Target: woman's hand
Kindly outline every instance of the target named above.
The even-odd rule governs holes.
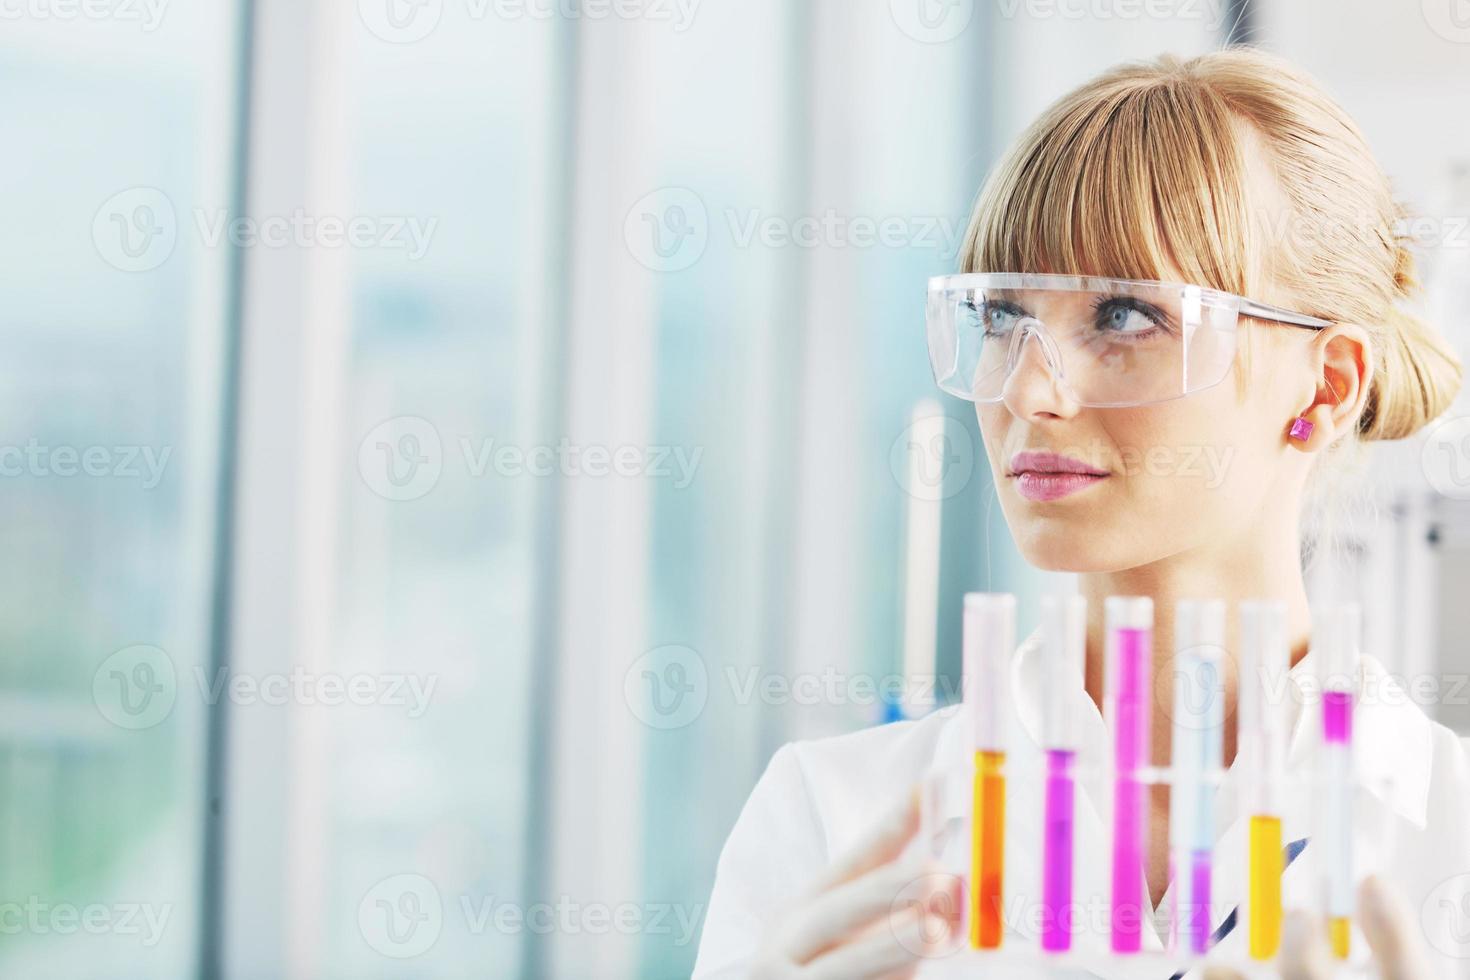
[[[1426,962],[1423,947],[1414,925],[1414,918],[1401,897],[1384,880],[1369,876],[1357,891],[1360,926],[1368,941],[1378,976],[1386,980],[1433,980],[1434,976]],[[1327,945],[1325,924],[1316,916],[1298,910],[1288,916],[1284,924],[1278,966],[1284,980],[1326,980],[1333,975],[1335,962]],[[1240,974],[1230,969],[1213,968],[1205,972],[1205,980],[1241,980]]]
[[[959,878],[938,872],[934,865],[901,857],[919,827],[918,792],[887,814],[852,851],[829,867],[812,888],[780,917],[757,957],[752,976],[765,980],[793,978],[865,978],[908,975],[921,957],[953,947],[960,927],[961,896]]]

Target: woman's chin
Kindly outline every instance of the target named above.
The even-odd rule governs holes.
[[[1074,573],[1097,573],[1114,572],[1146,564],[1148,559],[1137,554],[1136,550],[1118,547],[1116,543],[1099,541],[1085,529],[1074,528],[1031,528],[1028,533],[1015,535],[1018,548],[1026,562],[1039,570]]]

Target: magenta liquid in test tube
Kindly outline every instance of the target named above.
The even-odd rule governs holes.
[[[1046,761],[1041,947],[1047,952],[1065,952],[1071,949],[1074,918],[1073,896],[1075,763],[1078,745],[1077,712],[1069,709],[1068,694],[1083,690],[1086,628],[1086,600],[1083,596],[1047,597],[1041,601],[1041,643],[1047,695],[1043,712],[1043,739]]]
[[[1152,703],[1152,649],[1153,605],[1148,597],[1111,596],[1105,602],[1106,638],[1106,661],[1105,712],[1114,740],[1114,785],[1112,879],[1110,918],[1111,948],[1116,953],[1134,953],[1140,951],[1143,917],[1149,908],[1144,866],[1148,822],[1146,769],[1150,762],[1150,715]]]

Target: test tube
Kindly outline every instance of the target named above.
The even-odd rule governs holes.
[[[1357,603],[1343,603],[1327,609],[1315,631],[1322,672],[1322,759],[1324,782],[1320,828],[1324,902],[1332,950],[1339,959],[1347,959],[1350,946],[1350,925],[1354,907],[1352,847],[1352,722],[1360,620]]]
[[[1289,704],[1285,689],[1289,667],[1285,603],[1272,600],[1244,600],[1240,605],[1240,654],[1237,686],[1238,756],[1243,762],[1239,768],[1248,775],[1244,801],[1249,815],[1247,915],[1249,956],[1257,960],[1271,960],[1279,950],[1282,928],[1282,902],[1281,879],[1284,869],[1282,821]]]
[[[1112,885],[1110,915],[1111,949],[1116,953],[1136,953],[1141,949],[1142,923],[1148,899],[1144,871],[1144,859],[1148,825],[1146,769],[1150,761],[1150,733],[1153,607],[1148,597],[1111,596],[1105,602],[1107,676],[1105,686],[1105,706],[1114,739],[1114,783]]]
[[[975,760],[973,791],[970,922],[970,946],[981,950],[1000,947],[1002,934],[1005,816],[1005,776],[1004,707],[1008,688],[1006,676],[1014,644],[1015,626],[1015,596],[998,593],[972,593],[965,595],[963,622],[964,667],[966,688],[965,699],[973,725]]]
[[[1213,788],[1210,781],[1222,765],[1224,702],[1220,660],[1224,639],[1225,606],[1220,600],[1182,600],[1176,604],[1174,628],[1175,639],[1173,721],[1171,739],[1170,843],[1173,902],[1170,940],[1172,949],[1202,955],[1208,952],[1211,927],[1212,852],[1214,841]]]
[[[1086,600],[1083,596],[1046,597],[1041,600],[1041,641],[1047,696],[1042,719],[1046,764],[1041,947],[1047,952],[1065,952],[1071,948],[1075,778],[1074,767],[1079,739],[1076,711],[1068,709],[1064,692],[1082,689],[1086,638]]]

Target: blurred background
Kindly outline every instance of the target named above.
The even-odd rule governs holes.
[[[721,844],[767,759],[779,744],[926,712],[956,678],[959,597],[970,588],[1019,591],[1024,612],[1051,582],[1023,566],[1004,531],[969,405],[938,400],[922,343],[925,277],[951,271],[971,199],[1000,148],[1052,98],[1117,61],[1249,41],[1288,55],[1319,76],[1362,125],[1405,200],[1419,213],[1428,313],[1470,351],[1470,128],[1454,124],[1470,101],[1470,18],[1454,0],[1157,0],[0,0],[0,174],[10,191],[0,239],[6,286],[0,313],[0,528],[8,558],[0,573],[0,975],[22,977],[687,976]],[[1379,506],[1353,533],[1371,648],[1395,671],[1463,679],[1470,622],[1470,406],[1464,399],[1438,428],[1370,457]],[[1443,687],[1425,709],[1470,734],[1470,692]]]

